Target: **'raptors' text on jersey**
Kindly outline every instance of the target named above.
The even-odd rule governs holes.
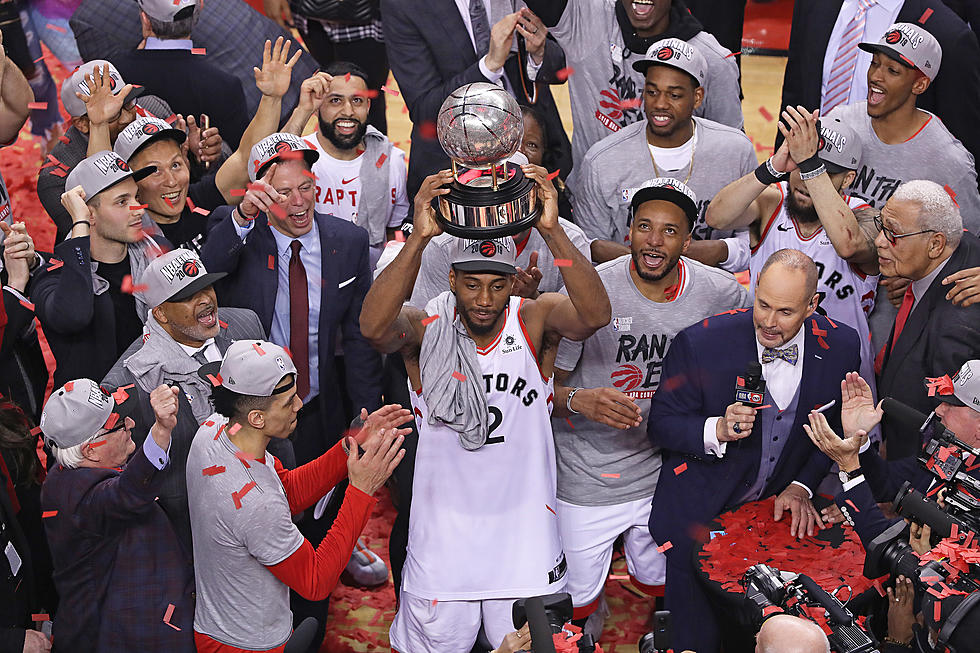
[[[541,376],[533,344],[529,340],[520,317],[521,298],[512,297],[502,330],[486,348],[476,350],[483,377],[477,381],[486,392],[489,414],[488,437],[483,447],[469,452],[460,445],[457,432],[441,424],[431,424],[423,390],[410,393],[419,434],[415,466],[407,558],[404,570],[404,590],[415,596],[440,600],[472,600],[520,597],[557,592],[564,587],[565,561],[556,522],[556,465],[550,415],[553,398],[552,381]]]

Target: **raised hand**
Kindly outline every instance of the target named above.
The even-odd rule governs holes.
[[[298,110],[310,115],[319,109],[326,96],[330,91],[330,87],[333,77],[325,72],[318,71],[302,82],[298,101],[297,110]]]
[[[253,68],[256,85],[263,95],[280,98],[288,91],[293,67],[300,57],[302,50],[298,49],[291,58],[288,58],[291,40],[284,40],[280,35],[274,45],[267,39],[264,46],[262,68]]]
[[[351,485],[369,495],[373,495],[387,480],[405,455],[405,451],[401,447],[405,436],[398,430],[382,430],[377,437],[371,438],[365,443],[363,455],[359,455],[357,441],[350,437],[348,460],[348,477]]]
[[[86,104],[86,110],[89,122],[95,124],[107,124],[116,118],[120,113],[131,89],[132,84],[127,84],[117,93],[113,93],[112,82],[107,65],[95,67],[92,73],[85,76],[85,80],[91,95],[85,95],[76,91],[75,95]]]
[[[186,129],[188,136],[186,143],[191,154],[200,162],[206,164],[216,160],[221,155],[222,140],[218,128],[209,126],[210,122],[206,115],[202,115],[200,124],[193,115],[188,115],[186,121]]]
[[[91,221],[92,214],[90,209],[85,202],[86,195],[81,185],[71,188],[61,195],[61,203],[71,216],[73,222],[86,221]],[[87,226],[83,225],[73,225],[72,237],[77,237],[80,235],[88,235]],[[75,232],[80,229],[85,226],[85,234],[80,234]]]
[[[512,13],[505,16],[491,27],[489,48],[485,62],[489,70],[496,71],[501,69],[509,56],[514,35],[521,13]]]
[[[842,471],[850,472],[860,467],[859,456],[860,447],[867,441],[867,433],[863,430],[857,430],[849,437],[842,439],[833,431],[823,414],[812,410],[809,415],[809,425],[804,424],[803,428],[815,446],[840,466]]]
[[[412,237],[420,237],[426,239],[430,239],[442,233],[442,229],[437,219],[435,210],[432,205],[432,200],[439,196],[449,193],[451,189],[444,187],[453,181],[453,173],[449,170],[444,170],[425,178],[414,200],[414,215]]]
[[[535,226],[540,230],[546,230],[558,227],[558,193],[549,177],[549,173],[545,168],[531,164],[521,165],[522,173],[538,185],[537,194],[538,200],[541,206],[541,215]]]
[[[516,24],[516,29],[525,39],[528,53],[536,64],[541,64],[544,58],[546,41],[548,30],[540,18],[529,9],[525,7],[517,11],[518,17]]]
[[[263,9],[266,16],[288,31],[293,28],[293,20],[290,8],[287,0],[263,0]]]
[[[394,431],[398,434],[407,435],[412,429],[401,429],[397,428],[413,420],[411,411],[404,409],[398,404],[390,404],[382,407],[369,415],[366,409],[362,407],[360,416],[363,426],[353,437],[359,445],[363,446],[370,440],[380,438],[382,433]]]
[[[527,270],[518,267],[512,292],[512,295],[535,299],[538,295],[538,286],[544,275],[537,266],[538,256],[538,251],[533,251],[529,257],[529,264]]]
[[[841,406],[841,420],[845,438],[850,438],[860,431],[868,433],[881,421],[883,414],[880,404],[875,405],[873,394],[869,385],[857,372],[848,372],[841,384],[841,392],[843,402]]]
[[[10,225],[5,222],[0,222],[0,229],[4,233],[3,248],[4,265],[8,273],[8,285],[20,292],[24,291],[30,278],[30,264],[36,260],[36,254],[33,241],[27,230],[25,223],[19,222]]]
[[[168,431],[172,431],[177,425],[178,399],[177,398],[181,389],[163,384],[153,390],[150,394],[150,402],[155,418],[155,424]]]
[[[237,209],[232,214],[237,223],[244,227],[261,212],[270,213],[272,206],[277,205],[280,201],[284,201],[285,197],[276,191],[271,183],[279,163],[273,163],[258,181],[250,183],[242,200]]]
[[[816,127],[816,122],[818,111],[810,112],[802,107],[787,106],[782,113],[778,128],[781,134],[785,137],[792,160],[798,164],[812,157],[817,153],[819,142],[819,134]]]

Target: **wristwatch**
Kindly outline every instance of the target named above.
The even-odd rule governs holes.
[[[841,483],[845,483],[858,477],[863,473],[860,467],[858,467],[850,472],[840,470],[838,474]]]

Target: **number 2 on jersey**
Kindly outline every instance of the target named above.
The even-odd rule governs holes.
[[[491,421],[488,427],[488,435],[485,445],[503,443],[504,441],[504,436],[502,435],[491,437],[497,427],[502,423],[503,417],[502,412],[499,408],[492,406],[488,406]]]

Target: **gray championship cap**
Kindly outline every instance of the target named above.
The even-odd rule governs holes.
[[[919,25],[900,22],[892,24],[877,43],[863,42],[859,44],[859,48],[870,53],[880,52],[910,68],[916,68],[933,81],[938,74],[942,57],[942,48],[934,36]]]
[[[819,136],[817,156],[823,161],[829,173],[834,174],[842,172],[856,170],[859,166],[862,153],[862,143],[856,132],[838,118],[828,119],[824,118],[819,121]]]
[[[164,22],[172,22],[191,17],[195,7],[199,4],[198,0],[137,0],[141,10],[153,19]]]
[[[703,55],[691,44],[678,38],[668,38],[656,42],[648,48],[644,57],[632,63],[634,70],[645,75],[651,65],[660,64],[670,66],[682,70],[694,78],[698,86],[704,86],[706,75],[707,65]]]
[[[289,389],[292,385],[285,386],[277,391],[276,387],[286,375],[295,374],[297,370],[288,352],[280,346],[270,342],[258,340],[236,340],[227,350],[222,360],[209,363],[200,368],[199,375],[214,385],[218,385],[236,394],[260,397],[267,397],[282,393]]]
[[[633,192],[630,207],[630,224],[637,208],[645,202],[653,200],[662,200],[670,202],[681,208],[688,219],[690,228],[692,231],[698,216],[697,198],[693,191],[682,182],[676,179],[667,177],[668,178],[656,178],[645,182]]]
[[[311,168],[319,157],[318,151],[302,138],[294,134],[282,132],[274,133],[255,144],[250,153],[250,162],[248,169],[250,180],[254,182],[263,175],[267,167],[278,160],[303,157]],[[289,154],[294,152],[298,154]]]
[[[128,163],[136,152],[143,147],[159,139],[166,138],[174,140],[178,145],[183,144],[187,137],[185,132],[172,126],[159,118],[148,116],[137,118],[119,133],[113,146],[113,150],[117,153]]]
[[[980,413],[980,360],[971,360],[964,363],[960,369],[951,377],[947,376],[926,379],[927,386],[930,390],[930,396],[934,395],[941,401],[958,406],[967,406]]]
[[[123,400],[118,408],[113,395],[104,392],[96,382],[89,379],[78,379],[67,383],[52,394],[44,407],[39,425],[41,429],[45,443],[60,449],[66,449],[79,445],[93,437],[101,429],[114,429],[124,417],[119,409],[126,400]]]
[[[110,88],[117,96],[126,84],[113,64],[104,60],[94,60],[85,63],[74,70],[63,82],[60,93],[61,101],[66,111],[72,116],[77,117],[86,115],[87,109],[85,102],[76,96],[76,91],[87,97],[91,94],[85,79],[86,75],[94,75],[94,70],[97,66],[101,69],[108,65],[108,72]],[[125,100],[131,102],[144,93],[144,87],[134,85]]]
[[[156,171],[156,166],[148,166],[134,172],[123,159],[114,151],[104,150],[82,160],[67,175],[65,188],[69,190],[80,185],[84,191],[86,203],[90,202],[99,193],[122,181],[131,177],[137,182]]]
[[[143,272],[138,281],[138,285],[145,286],[145,290],[140,291],[140,296],[151,309],[165,302],[180,302],[191,298],[199,291],[212,285],[218,280],[225,277],[227,273],[208,273],[199,256],[188,249],[175,249],[152,260]]]
[[[457,239],[456,248],[452,262],[453,268],[466,272],[482,273],[516,274],[516,245],[511,237],[499,237],[501,238],[479,240]]]

